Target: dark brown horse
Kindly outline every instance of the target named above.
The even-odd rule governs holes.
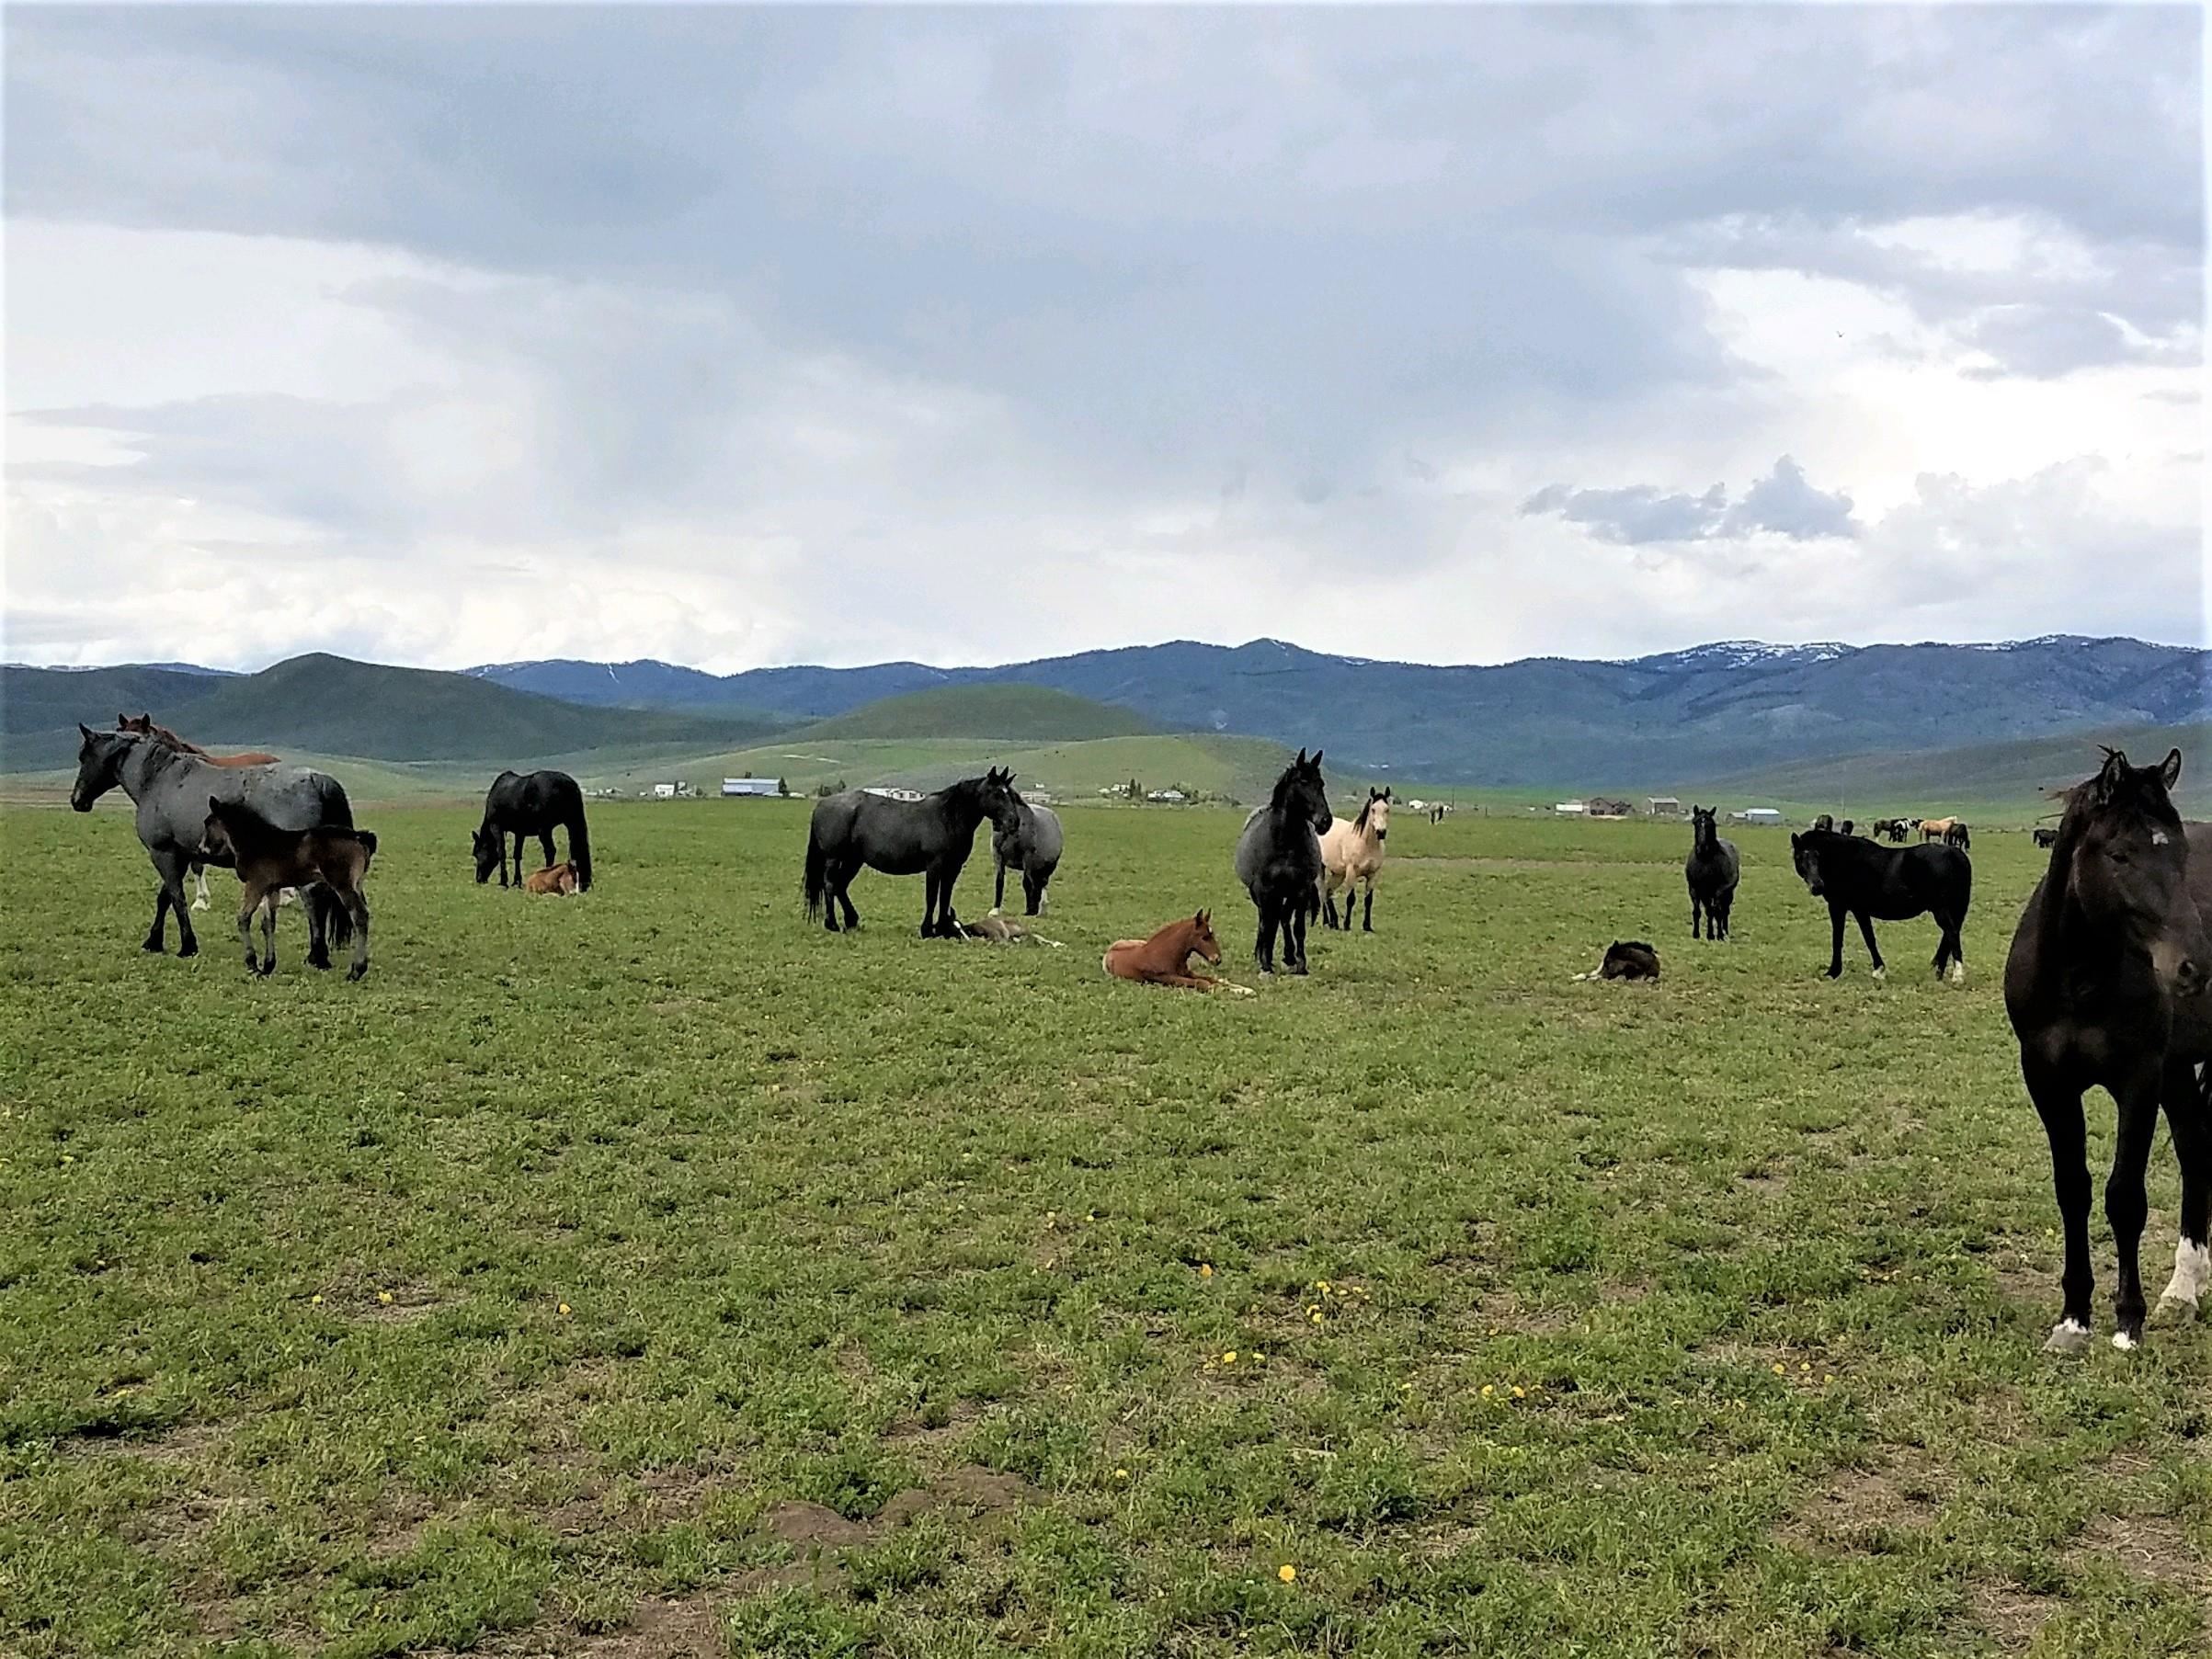
[[[2212,825],[2183,825],[2170,798],[2182,764],[2178,749],[2157,767],[2134,767],[2115,750],[2096,776],[2069,792],[2047,873],[2026,903],[2004,974],[2006,1005],[2019,1043],[2024,1079],[2047,1134],[2065,1238],[2062,1316],[2045,1347],[2074,1352],[2089,1344],[2092,1282],[2088,1237],[2090,1194],[2082,1096],[2091,1086],[2104,1086],[2117,1106],[2117,1141],[2104,1201],[2117,1252],[2115,1347],[2130,1349],[2141,1341],[2145,1312],[2138,1254],[2148,1210],[2144,1175],[2162,1103],[2182,1173],[2182,1206],[2174,1272],[2159,1303],[2162,1316],[2193,1318],[2212,1279],[2206,1222],[2212,1193],[2212,1107],[2196,1068],[2212,1058],[2212,1000],[2202,994],[2212,951],[2202,917],[2212,906]]]

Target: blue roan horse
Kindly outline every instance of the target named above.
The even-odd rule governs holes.
[[[808,918],[822,915],[828,931],[839,931],[838,908],[846,929],[857,928],[860,918],[849,894],[850,881],[863,866],[892,875],[925,876],[925,909],[920,936],[962,938],[953,912],[952,892],[981,822],[987,816],[998,831],[1011,835],[1018,826],[1018,800],[1011,788],[1012,771],[993,769],[982,777],[961,780],[918,801],[898,801],[856,789],[825,798],[813,810],[804,869],[804,891]]]
[[[136,804],[136,829],[161,881],[154,923],[143,948],[151,953],[165,950],[165,919],[173,910],[178,926],[180,957],[196,955],[199,945],[190,924],[184,884],[188,869],[205,857],[201,847],[211,799],[247,806],[274,827],[298,831],[327,826],[352,828],[350,806],[342,786],[325,774],[286,766],[220,767],[136,733],[94,732],[81,724],[79,771],[70,801],[75,812],[89,812],[101,794],[120,786]],[[310,923],[310,964],[329,969],[331,944],[345,945],[353,929],[328,889],[318,883],[302,894]]]

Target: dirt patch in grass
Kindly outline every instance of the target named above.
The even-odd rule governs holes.
[[[2192,1547],[2177,1521],[2161,1514],[2101,1517],[2085,1528],[2074,1551],[2075,1556],[2101,1556],[2115,1563],[2133,1576],[2149,1579],[2194,1593],[2202,1600],[2211,1599],[2212,1564]]]
[[[702,1597],[681,1601],[648,1600],[640,1605],[625,1630],[599,1636],[576,1652],[592,1659],[723,1659],[727,1651],[723,1620],[712,1603]]]
[[[980,1415],[979,1407],[971,1400],[960,1399],[944,1406],[895,1419],[885,1430],[882,1437],[894,1444],[925,1446],[942,1443],[964,1432]]]
[[[187,1422],[156,1437],[112,1442],[113,1454],[133,1458],[156,1466],[177,1466],[211,1461],[229,1440],[230,1431],[226,1426]]]
[[[2055,1604],[2052,1598],[2030,1591],[2013,1583],[1975,1578],[1967,1584],[1966,1594],[1968,1609],[1975,1622],[1996,1640],[2005,1651],[2024,1653],[2030,1648]]]
[[[1924,1525],[1934,1516],[1951,1483],[1931,1462],[1919,1454],[1896,1452],[1873,1466],[1839,1471],[1828,1486],[1801,1504],[1778,1529],[1784,1540],[1799,1547],[1823,1552],[1858,1552],[1877,1546],[1883,1535]]]
[[[822,1505],[788,1499],[771,1506],[765,1517],[765,1526],[773,1536],[801,1551],[843,1550],[867,1541],[870,1528]]]

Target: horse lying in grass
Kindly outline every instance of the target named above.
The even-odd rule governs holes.
[[[547,866],[525,877],[522,884],[525,892],[533,894],[571,895],[580,891],[580,876],[576,866],[568,860]]]
[[[994,908],[979,922],[971,924],[954,921],[959,937],[971,941],[996,944],[1035,943],[1056,949],[1062,947],[1062,942],[1050,939],[1030,930],[1023,923],[1005,915],[999,909]]]
[[[1574,976],[1577,983],[1594,980],[1658,981],[1660,976],[1660,963],[1655,949],[1647,941],[1615,941],[1610,945],[1598,969]]]
[[[1194,954],[1218,967],[1223,956],[1211,926],[1210,912],[1202,909],[1192,916],[1169,924],[1145,940],[1127,939],[1114,942],[1102,956],[1102,967],[1109,976],[1142,983],[1207,992],[1225,989],[1234,994],[1254,994],[1249,989],[1223,980],[1191,973],[1189,959]]]
[[[248,972],[271,976],[277,966],[275,937],[278,893],[285,887],[306,887],[321,882],[343,909],[353,928],[353,954],[348,978],[359,981],[368,970],[370,915],[361,888],[378,841],[371,832],[329,825],[302,830],[279,829],[245,805],[210,796],[200,847],[213,860],[230,863],[244,884],[238,927]],[[263,953],[257,964],[251,937],[251,921],[257,909],[262,913]]]

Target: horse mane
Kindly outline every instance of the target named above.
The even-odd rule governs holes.
[[[1295,761],[1284,769],[1274,784],[1271,797],[1271,807],[1279,808],[1284,804],[1285,798],[1306,764],[1302,761]]]
[[[2155,779],[2159,767],[2134,767],[2120,750],[2099,744],[2106,764],[2093,776],[2075,785],[2050,791],[2050,797],[2062,804],[2042,892],[2040,923],[2046,937],[2056,940],[2063,917],[2066,894],[2071,888],[2072,862],[2088,825],[2102,813],[2117,811],[2181,822],[2162,784]],[[2115,761],[2118,768],[2117,778],[2107,778]]]
[[[1363,833],[1368,824],[1373,801],[1372,797],[1367,802],[1363,803],[1353,822],[1353,829]]]

